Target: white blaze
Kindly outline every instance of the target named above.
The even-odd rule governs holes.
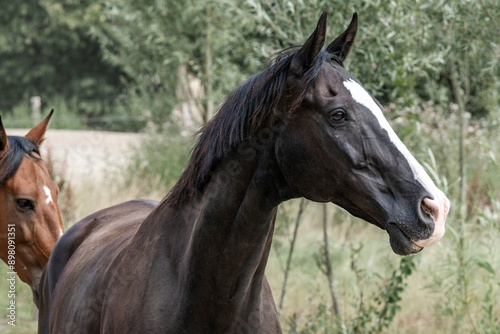
[[[53,200],[51,195],[51,191],[48,187],[44,185],[43,188],[45,193],[47,197],[45,201],[46,204],[53,203]]]
[[[422,167],[409,151],[396,134],[384,116],[382,110],[366,90],[358,83],[352,79],[348,79],[342,83],[351,94],[353,100],[362,105],[372,112],[378,121],[380,125],[388,134],[390,140],[407,160],[416,180],[435,198],[431,201],[423,202],[426,204],[433,202],[437,204],[432,206],[436,208],[436,212],[431,214],[435,222],[435,230],[432,236],[424,242],[415,243],[419,246],[425,247],[438,241],[444,234],[444,224],[449,208],[449,201],[440,189],[437,188],[432,180]]]
[[[425,189],[434,195],[434,189],[436,189],[435,185],[423,168],[404,145],[394,131],[384,116],[382,111],[375,101],[363,87],[352,79],[348,79],[350,80],[344,81],[344,85],[350,92],[354,100],[368,109],[374,114],[380,125],[388,134],[391,141],[407,160],[412,170],[416,180],[418,180]]]

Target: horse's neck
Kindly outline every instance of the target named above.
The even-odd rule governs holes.
[[[244,159],[236,152],[218,163],[204,192],[191,202],[168,215],[172,218],[176,216],[174,223],[167,221],[163,223],[164,237],[167,241],[167,249],[176,271],[181,290],[187,295],[194,307],[199,307],[205,302],[208,312],[222,308],[233,308],[228,312],[238,312],[238,308],[247,307],[260,303],[262,283],[272,240],[277,206],[283,199],[278,190],[283,188],[284,181],[273,159],[273,149],[257,151],[256,157],[250,161]]]
[[[263,271],[267,258],[274,227],[274,220],[276,213],[276,208],[280,201],[273,186],[279,179],[272,159],[268,158],[268,152],[264,151],[253,161],[249,162],[239,158],[237,153],[222,160],[214,171],[211,181],[207,186],[203,194],[197,200],[198,209],[195,208],[195,216],[184,262],[188,266],[202,277],[212,277],[220,290],[233,289],[225,292],[231,297],[236,291],[239,285],[245,285],[245,280],[250,279],[256,274],[263,276]]]
[[[202,277],[213,277],[220,289],[235,288],[236,281],[245,280],[246,273],[252,278],[262,261],[266,262],[274,227],[274,219],[276,212],[275,206],[268,205],[264,201],[262,190],[252,177],[247,184],[238,180],[233,179],[228,182],[217,180],[209,185],[205,192],[208,196],[203,197],[199,203],[201,209],[193,222],[192,231],[184,259],[185,264]],[[188,278],[197,276],[187,272]]]

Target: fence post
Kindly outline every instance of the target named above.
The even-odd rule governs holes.
[[[30,99],[31,118],[32,122],[32,126],[35,126],[40,122],[41,118],[41,104],[42,104],[40,96],[32,96]]]

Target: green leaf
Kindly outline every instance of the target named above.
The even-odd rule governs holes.
[[[483,261],[477,261],[476,264],[480,267],[484,269],[490,273],[494,275],[495,273],[495,271],[489,262]]]

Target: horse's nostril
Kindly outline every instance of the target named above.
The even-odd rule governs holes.
[[[424,198],[421,203],[421,207],[422,209],[426,214],[432,218],[433,222],[435,222],[439,219],[440,211],[439,203],[435,200],[433,200],[429,198]]]
[[[421,202],[421,206],[422,210],[434,220],[436,219],[434,218],[436,214],[435,209],[432,204],[432,201],[427,198],[426,198]]]
[[[414,244],[420,247],[427,247],[435,243],[441,239],[444,234],[445,228],[445,221],[448,210],[449,205],[445,196],[444,198],[440,198],[437,200],[428,198],[424,198],[421,203],[422,215],[428,216],[422,221],[430,228],[432,228],[432,234],[427,239],[423,240],[412,240]],[[432,223],[428,218],[429,216],[432,220]]]

